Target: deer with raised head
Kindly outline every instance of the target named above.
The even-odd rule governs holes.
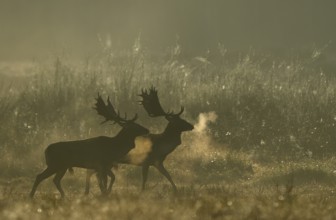
[[[99,94],[97,95],[95,107],[97,113],[105,118],[104,122],[111,121],[119,125],[123,128],[116,136],[112,137],[101,136],[84,140],[81,140],[55,143],[48,146],[45,151],[45,156],[47,167],[44,171],[37,176],[29,196],[33,198],[38,185],[45,179],[56,173],[53,182],[63,198],[64,196],[64,192],[61,186],[61,180],[68,169],[75,167],[90,169],[94,170],[97,174],[99,185],[103,195],[107,195],[107,174],[111,177],[112,184],[115,178],[111,170],[113,164],[128,153],[131,149],[135,147],[135,137],[148,134],[149,130],[136,123],[137,115],[135,115],[133,119],[127,120],[127,117],[123,118],[115,110],[108,97],[106,105]]]
[[[179,113],[169,112],[165,112],[161,106],[158,96],[157,91],[153,86],[148,91],[143,89],[140,95],[143,98],[140,102],[150,117],[156,117],[163,116],[169,121],[163,133],[159,134],[149,134],[137,138],[135,142],[136,146],[124,157],[117,161],[120,163],[142,166],[142,190],[144,190],[147,179],[149,167],[154,166],[160,173],[166,177],[173,187],[174,192],[178,191],[170,175],[163,164],[167,156],[177,148],[181,143],[181,138],[182,132],[193,130],[194,126],[179,117],[183,113],[184,109],[182,106]],[[90,183],[90,177],[96,172],[93,170],[87,170],[86,185],[85,195],[89,193]],[[108,192],[110,192],[113,182],[109,183]]]

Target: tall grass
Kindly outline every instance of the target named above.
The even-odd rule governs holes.
[[[252,152],[258,161],[267,158],[277,159],[327,156],[335,151],[336,135],[335,75],[323,72],[323,67],[315,65],[316,56],[281,59],[251,52],[237,56],[220,48],[216,51],[197,57],[191,58],[184,57],[179,45],[175,45],[167,54],[156,56],[147,53],[138,44],[131,50],[118,53],[107,49],[101,55],[79,64],[74,65],[65,58],[58,58],[47,66],[43,64],[36,65],[32,74],[24,78],[20,88],[14,92],[9,92],[10,86],[3,82],[2,84],[9,89],[2,89],[0,97],[1,140],[0,151],[2,161],[1,167],[18,168],[41,166],[36,163],[35,157],[41,153],[47,144],[57,141],[73,139],[87,138],[98,135],[113,135],[118,128],[99,125],[100,119],[92,109],[94,98],[98,92],[105,96],[109,95],[120,111],[130,114],[137,112],[141,115],[139,122],[150,128],[155,132],[162,130],[165,124],[162,120],[149,119],[137,102],[140,89],[153,85],[157,87],[162,104],[167,109],[178,110],[182,104],[186,110],[183,116],[194,123],[201,112],[215,111],[218,116],[217,122],[208,128],[208,133],[216,144],[219,151],[223,145],[227,149]]]
[[[140,45],[139,40],[131,50],[116,52],[106,47],[102,53],[81,63],[75,63],[64,57],[59,57],[48,63],[34,64],[26,75],[6,76],[6,80],[0,82],[0,217],[6,219],[28,218],[41,219],[75,219],[84,218],[109,219],[114,216],[120,219],[132,218],[147,219],[272,219],[331,219],[335,218],[335,197],[334,186],[336,182],[335,137],[336,110],[335,103],[336,76],[330,66],[326,69],[319,61],[321,54],[314,50],[302,55],[281,58],[252,51],[241,55],[221,48],[193,58],[186,57],[178,44],[162,54],[149,54]],[[150,172],[147,193],[138,193],[141,182],[141,169],[130,166],[120,166],[112,194],[108,199],[79,197],[84,189],[85,171],[76,168],[74,177],[66,176],[63,180],[68,198],[60,201],[58,194],[51,194],[55,188],[50,181],[44,181],[34,202],[25,200],[35,175],[45,167],[43,151],[48,144],[58,141],[83,139],[100,135],[114,136],[120,127],[100,124],[101,119],[92,108],[98,92],[105,97],[109,96],[118,109],[131,115],[139,113],[139,122],[155,133],[161,132],[167,123],[164,119],[149,118],[138,102],[138,92],[152,85],[158,88],[163,108],[178,111],[183,104],[185,111],[182,117],[198,126],[195,131],[184,134],[182,144],[166,161],[166,166],[178,187],[180,194],[173,196],[168,182],[158,173]],[[94,196],[99,190],[95,183],[92,190]],[[213,123],[206,123],[210,116]]]

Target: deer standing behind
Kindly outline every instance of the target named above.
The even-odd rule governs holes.
[[[113,164],[118,160],[123,157],[135,146],[134,141],[137,136],[144,135],[149,133],[148,129],[136,123],[137,115],[135,115],[133,119],[127,120],[127,117],[123,118],[116,112],[109,99],[107,99],[107,106],[99,94],[95,106],[97,113],[105,118],[104,122],[111,121],[120,125],[123,129],[114,137],[109,137],[103,136],[82,140],[55,143],[48,146],[45,151],[45,156],[47,167],[44,171],[37,176],[29,196],[33,197],[40,182],[54,174],[56,174],[53,181],[62,197],[64,197],[64,192],[61,186],[61,180],[68,169],[75,167],[90,169],[94,170],[97,174],[100,189],[103,195],[107,195],[107,174],[111,177],[111,185],[114,181],[115,177],[111,170]]]
[[[181,138],[182,132],[193,130],[194,126],[186,121],[180,118],[180,116],[184,110],[183,106],[178,114],[171,112],[165,112],[161,106],[158,98],[157,91],[153,86],[148,91],[143,89],[141,95],[142,99],[141,103],[150,117],[155,117],[164,116],[168,123],[163,133],[159,134],[150,134],[141,136],[136,139],[135,144],[136,144],[135,148],[129,151],[127,155],[118,160],[118,163],[137,165],[142,167],[142,190],[144,190],[148,175],[149,166],[154,166],[160,173],[166,177],[173,187],[174,192],[177,192],[177,188],[170,175],[163,164],[166,157],[178,147],[181,143]],[[85,194],[89,194],[90,184],[90,177],[96,172],[93,170],[87,170],[86,185]],[[111,180],[107,191],[110,192],[113,184]]]

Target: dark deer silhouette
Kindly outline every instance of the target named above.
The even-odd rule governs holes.
[[[42,173],[37,176],[31,191],[30,197],[33,197],[40,182],[54,174],[56,174],[53,180],[62,197],[64,197],[64,192],[61,186],[61,180],[67,169],[71,169],[73,167],[77,167],[89,169],[93,169],[97,174],[99,185],[103,195],[107,194],[107,175],[111,176],[111,185],[115,178],[111,170],[113,164],[128,153],[135,145],[134,141],[137,136],[144,135],[149,133],[148,129],[136,123],[137,115],[135,115],[133,119],[127,120],[127,115],[123,118],[116,112],[109,99],[107,99],[107,106],[99,94],[95,106],[97,113],[105,118],[104,122],[111,121],[120,125],[123,129],[114,137],[108,137],[102,136],[83,140],[63,142],[60,142],[49,145],[45,151],[45,155],[47,167]]]
[[[142,99],[141,103],[150,117],[164,116],[169,122],[162,134],[151,134],[145,135],[136,139],[136,147],[130,151],[127,155],[118,161],[120,163],[142,166],[142,190],[144,190],[147,179],[149,167],[153,166],[158,169],[158,171],[166,177],[173,187],[174,192],[178,191],[170,175],[164,166],[163,163],[167,156],[177,148],[181,143],[181,132],[193,130],[194,126],[179,117],[183,113],[184,109],[182,106],[179,113],[175,114],[174,112],[165,112],[161,106],[158,98],[157,91],[153,86],[148,91],[143,89],[140,95]],[[96,172],[93,170],[87,170],[85,195],[89,193],[90,183],[90,177]],[[108,193],[111,190],[113,182],[111,181],[108,188]]]

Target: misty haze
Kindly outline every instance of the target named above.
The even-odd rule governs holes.
[[[331,0],[318,1],[314,0],[129,0],[60,0],[56,1],[34,0],[0,0],[0,219],[336,219],[336,28],[336,2]]]

